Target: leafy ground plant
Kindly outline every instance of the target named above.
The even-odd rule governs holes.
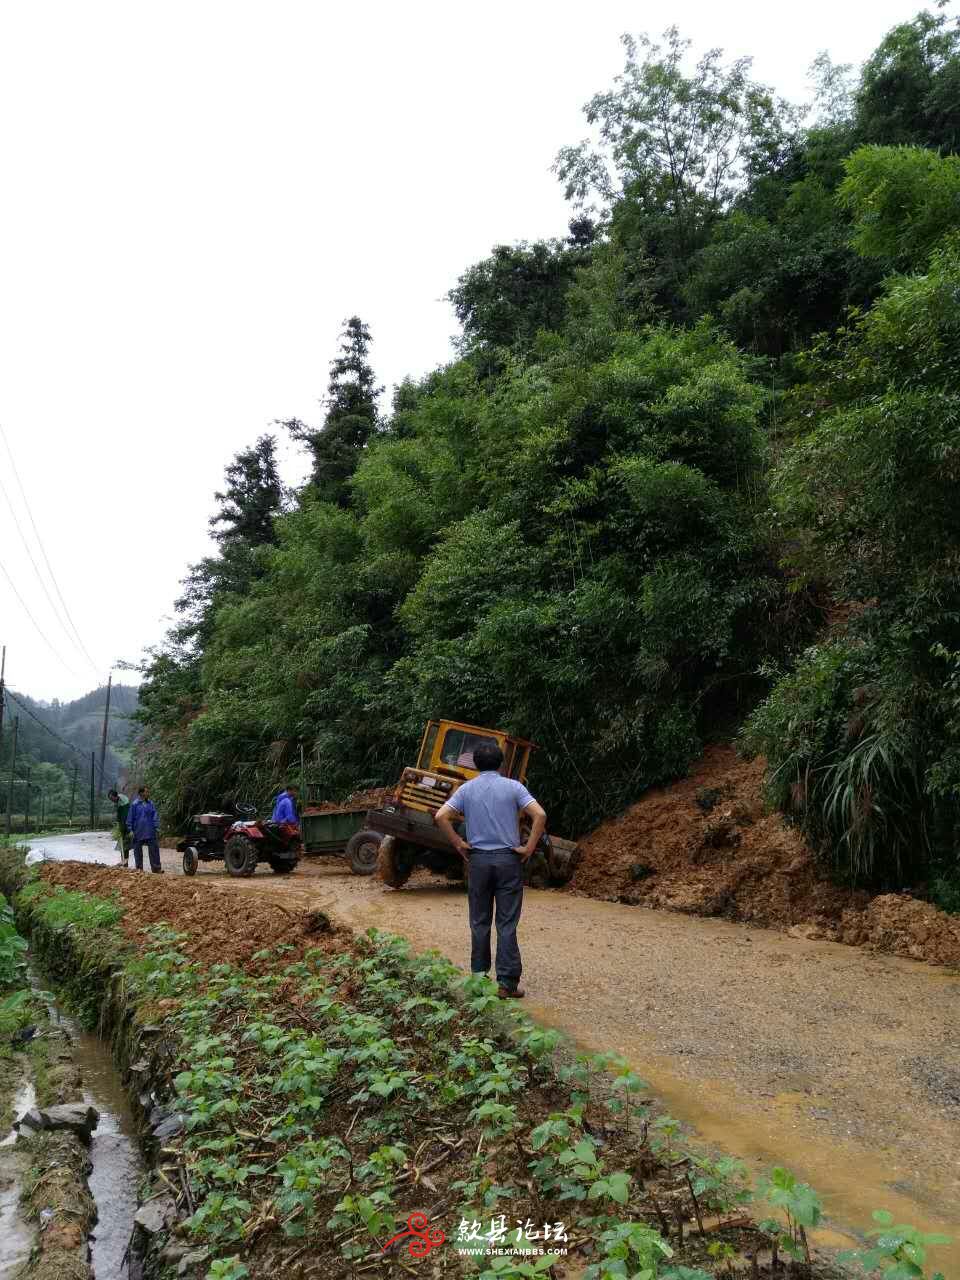
[[[19,934],[14,923],[13,911],[5,897],[0,893],[0,992],[20,984],[25,967],[25,955],[27,948],[27,943]]]
[[[800,1182],[787,1170],[777,1166],[772,1172],[763,1190],[768,1203],[783,1212],[785,1223],[775,1218],[765,1220],[758,1225],[768,1233],[772,1242],[774,1261],[780,1252],[786,1253],[795,1260],[804,1260],[809,1267],[811,1258],[806,1230],[817,1226],[822,1217],[822,1204],[816,1192],[808,1184]]]
[[[937,1233],[922,1233],[911,1225],[894,1223],[893,1215],[883,1210],[875,1210],[872,1216],[878,1226],[867,1233],[875,1242],[869,1249],[849,1251],[841,1255],[841,1260],[857,1262],[865,1271],[882,1273],[883,1280],[924,1280],[927,1248],[951,1243],[951,1237]],[[944,1273],[937,1271],[931,1280],[945,1280]]]

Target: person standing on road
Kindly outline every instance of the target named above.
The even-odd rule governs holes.
[[[496,909],[497,948],[495,959],[499,998],[522,998],[524,993],[519,987],[522,965],[517,933],[523,898],[522,864],[533,854],[546,825],[546,813],[523,784],[500,775],[504,755],[496,743],[483,743],[474,750],[474,763],[479,775],[460,786],[435,815],[435,821],[464,861],[468,874],[468,896],[471,937],[471,972],[486,975],[491,967],[491,929]],[[531,817],[531,830],[525,843],[521,844],[519,822],[521,812]],[[465,822],[466,841],[456,832],[452,823],[461,816]]]
[[[131,805],[127,818],[128,827],[132,837],[132,843],[135,866],[138,871],[143,871],[143,844],[147,845],[151,871],[158,874],[162,873],[158,841],[159,825],[157,812],[146,787],[138,788],[137,800]]]
[[[121,865],[127,868],[131,841],[128,830],[127,821],[130,805],[129,797],[112,788],[108,793],[108,797],[115,806],[118,831],[118,844],[120,849]]]
[[[299,833],[299,819],[297,811],[297,801],[298,795],[296,787],[286,784],[275,801],[271,822],[281,825],[285,824],[292,825]]]

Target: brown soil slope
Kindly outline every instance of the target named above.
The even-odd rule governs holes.
[[[755,922],[807,937],[863,945],[932,963],[960,966],[960,920],[904,893],[875,896],[839,887],[827,879],[799,832],[764,810],[761,791],[764,760],[743,761],[731,747],[712,747],[687,778],[669,787],[654,790],[620,816],[606,822],[580,841],[583,857],[572,884],[573,891],[608,900]]]
[[[271,897],[239,899],[231,890],[206,883],[193,884],[185,879],[133,873],[117,867],[103,867],[71,862],[46,862],[40,871],[45,879],[59,886],[105,897],[118,897],[124,909],[120,927],[131,941],[140,942],[142,932],[161,922],[169,923],[185,934],[179,945],[192,959],[206,963],[228,963],[244,966],[248,971],[259,972],[262,967],[254,958],[262,950],[283,943],[289,947],[288,962],[293,964],[310,946],[328,950],[346,949],[351,935],[333,926],[323,912],[283,906]]]

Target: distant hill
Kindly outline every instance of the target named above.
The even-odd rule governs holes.
[[[67,777],[72,776],[74,764],[80,765],[81,776],[86,776],[91,751],[99,759],[106,691],[104,685],[70,702],[43,702],[15,690],[9,690],[5,703],[3,733],[0,745],[0,784],[9,765],[14,715],[19,715],[18,774],[28,763],[32,766],[57,765]],[[104,775],[104,790],[124,777],[129,759],[129,746],[135,727],[130,717],[139,704],[137,687],[116,684],[112,687]]]

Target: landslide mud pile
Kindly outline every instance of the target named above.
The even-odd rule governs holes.
[[[162,921],[185,934],[180,945],[189,958],[210,964],[227,963],[245,967],[251,973],[260,972],[261,964],[253,958],[260,952],[281,943],[289,945],[288,962],[292,963],[313,946],[332,951],[347,946],[346,935],[332,925],[324,913],[282,906],[272,898],[241,894],[179,876],[162,877],[110,867],[96,867],[89,864],[47,862],[40,872],[48,882],[106,898],[117,896],[123,905],[122,928],[128,938],[141,946],[143,931]]]
[[[762,798],[763,760],[743,761],[731,747],[711,747],[688,777],[669,787],[653,790],[634,806],[581,839],[582,859],[571,886],[572,891],[607,900],[728,918],[782,928],[795,935],[866,946],[933,963],[960,966],[960,917],[949,916],[929,904],[904,894],[871,895],[841,887],[831,882],[798,831],[786,825],[778,814],[765,813]]]
[[[325,802],[306,806],[311,813],[319,814],[344,811],[357,812],[378,808],[387,802],[387,797],[393,794],[393,787],[381,787],[355,792],[341,802]]]

